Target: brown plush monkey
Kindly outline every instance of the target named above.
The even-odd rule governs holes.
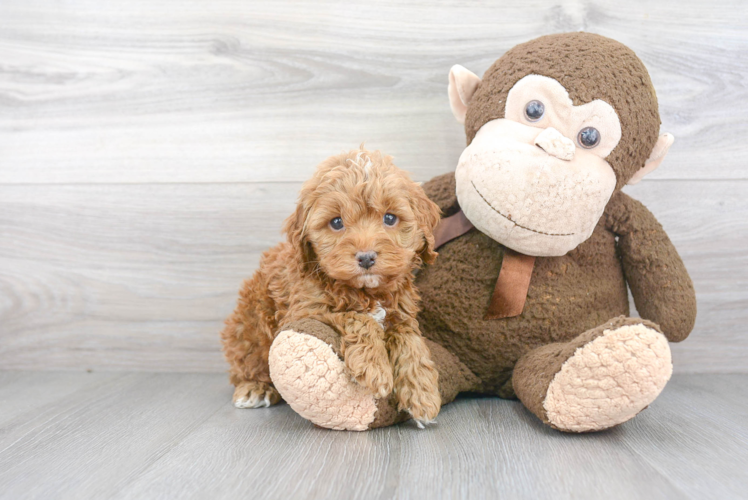
[[[423,299],[419,320],[438,370],[443,405],[465,391],[519,398],[528,409],[552,427],[573,433],[606,429],[632,418],[655,399],[671,376],[672,367],[668,341],[681,341],[692,331],[697,307],[692,282],[672,243],[652,214],[641,204],[619,191],[625,184],[637,182],[661,163],[674,138],[668,134],[658,135],[660,123],[655,93],[645,67],[630,49],[606,37],[584,33],[545,36],[514,47],[489,68],[482,80],[459,65],[450,71],[449,97],[455,117],[465,124],[468,144],[454,173],[436,177],[423,187],[445,214],[437,238],[442,243],[436,263],[423,269],[416,280]],[[325,394],[311,402],[297,396],[288,401],[295,410],[321,426],[357,430],[388,425],[408,418],[396,410],[392,399],[376,400],[338,370],[337,341],[326,326],[308,320],[294,325],[275,340],[270,357],[271,375],[281,394]],[[627,283],[642,319],[629,317]]]

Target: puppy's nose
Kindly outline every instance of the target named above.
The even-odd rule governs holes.
[[[377,254],[378,253],[371,251],[367,252],[357,252],[356,256],[359,266],[363,268],[368,270],[370,268],[375,265]]]

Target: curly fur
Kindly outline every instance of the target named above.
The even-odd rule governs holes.
[[[370,152],[362,148],[326,159],[319,165],[313,177],[303,185],[295,212],[284,223],[287,240],[263,254],[259,269],[241,288],[237,306],[221,334],[225,357],[230,365],[230,381],[237,387],[233,400],[238,407],[265,406],[277,402],[280,398],[269,377],[268,352],[275,335],[287,324],[305,318],[320,319],[341,334],[341,351],[346,365],[357,382],[367,387],[380,399],[394,390],[401,410],[407,411],[421,423],[433,420],[440,408],[436,371],[415,319],[420,298],[413,283],[413,271],[424,262],[432,263],[435,259],[433,230],[439,222],[440,210],[406,174],[392,163],[392,158],[377,152]],[[377,255],[375,265],[367,270],[359,266],[356,253],[372,251]],[[383,327],[368,314],[381,306],[387,312]],[[387,212],[399,218],[394,226],[386,226],[382,221]],[[329,222],[337,217],[343,218],[344,229],[335,231]]]

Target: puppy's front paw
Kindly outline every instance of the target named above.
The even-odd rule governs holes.
[[[345,355],[345,363],[355,381],[361,385],[369,389],[377,399],[385,398],[392,392],[394,384],[393,379],[393,372],[386,351],[382,345],[381,352],[372,346],[356,346],[353,348],[349,348]]]
[[[384,340],[384,331],[375,318],[366,314],[354,313],[346,313],[342,317],[341,351],[345,364],[355,381],[368,389],[379,399],[389,396],[393,389],[393,371]]]
[[[280,395],[276,389],[271,385],[263,382],[247,381],[239,384],[236,388],[233,397],[234,406],[238,408],[257,408],[268,407],[278,403],[281,399]]]
[[[425,390],[413,395],[409,405],[402,409],[409,413],[419,428],[424,429],[426,425],[433,424],[440,410],[441,404],[441,397],[435,387],[431,390]]]
[[[410,367],[398,366],[396,370],[398,374],[395,383],[395,392],[397,396],[399,409],[409,413],[419,428],[423,429],[426,425],[434,423],[441,406],[441,397],[438,390],[438,373],[430,360]]]

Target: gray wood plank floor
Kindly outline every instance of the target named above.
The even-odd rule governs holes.
[[[363,433],[334,432],[314,427],[284,404],[263,410],[235,410],[229,402],[231,391],[223,374],[0,372],[0,499],[39,498],[297,498],[493,498],[564,499],[745,498],[748,487],[748,374],[676,375],[658,400],[634,420],[607,432],[568,436],[545,427],[517,402],[488,398],[466,398],[444,407],[436,425],[421,432],[409,424]]]

